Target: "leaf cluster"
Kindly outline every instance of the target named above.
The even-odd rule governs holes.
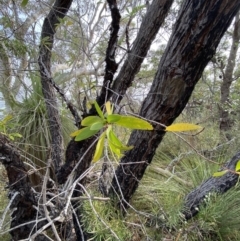
[[[1,120],[0,121],[0,133],[6,136],[12,140],[16,139],[14,138],[16,137],[20,137],[18,138],[22,137],[22,135],[18,133],[10,133],[8,132],[8,128],[12,127],[14,125],[9,121],[11,121],[13,117],[12,115],[8,115],[6,116]]]
[[[83,119],[81,123],[84,127],[78,130],[71,134],[72,137],[75,137],[75,141],[81,141],[91,137],[96,134],[100,131],[102,131],[98,141],[93,159],[94,162],[98,161],[101,157],[104,149],[105,138],[107,138],[109,150],[113,153],[118,157],[121,157],[124,151],[131,150],[134,146],[127,146],[122,143],[114,132],[113,127],[114,125],[123,127],[131,129],[146,130],[153,130],[153,126],[148,122],[137,117],[131,116],[126,116],[118,114],[113,114],[113,110],[114,106],[108,101],[105,105],[106,113],[104,114],[99,106],[95,100],[94,105],[96,110],[99,116],[89,116]]]

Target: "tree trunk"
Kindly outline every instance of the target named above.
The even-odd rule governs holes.
[[[223,34],[227,29],[240,6],[240,2],[236,0],[227,1],[217,0],[208,1],[202,0],[195,1],[187,0],[184,1],[180,10],[179,15],[166,49],[162,57],[154,80],[151,88],[141,107],[140,116],[153,121],[154,127],[154,131],[134,131],[131,135],[128,145],[134,145],[134,148],[128,152],[122,159],[112,183],[112,188],[111,192],[113,197],[119,196],[121,198],[120,202],[123,208],[126,207],[144,174],[146,168],[151,162],[156,149],[161,141],[165,133],[162,126],[155,123],[160,123],[168,126],[175,120],[185,107],[197,82],[200,78],[205,67],[214,54]]]
[[[48,15],[44,20],[42,30],[41,39],[38,62],[39,63],[43,94],[46,104],[47,112],[49,120],[49,126],[51,137],[51,157],[55,171],[57,171],[60,165],[63,164],[63,138],[61,132],[60,116],[59,114],[56,96],[55,93],[53,81],[51,75],[51,57],[54,40],[54,35],[56,31],[57,26],[60,22],[60,19],[64,18],[67,12],[71,5],[72,0],[56,0]]]
[[[113,93],[117,93],[113,97],[113,103],[117,102],[118,103],[121,101],[127,90],[131,85],[134,79],[135,75],[139,72],[141,65],[144,60],[153,41],[155,37],[163,23],[168,12],[172,4],[173,0],[154,0],[151,5],[150,5],[144,18],[136,38],[124,64],[114,82],[112,87]]]
[[[223,81],[221,85],[221,97],[219,109],[220,125],[220,131],[222,135],[223,136],[225,136],[229,141],[231,138],[231,134],[228,132],[230,131],[232,126],[233,126],[233,121],[230,116],[229,110],[231,106],[230,99],[229,100],[230,92],[230,88],[233,81],[233,74],[235,66],[237,54],[240,38],[240,25],[239,14],[238,12],[235,19],[234,28],[232,36],[232,43],[230,52],[229,57],[227,61],[227,65],[224,73],[223,74]]]

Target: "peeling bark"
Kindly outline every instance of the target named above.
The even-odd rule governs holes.
[[[209,1],[201,0],[196,1],[186,0],[182,5],[171,36],[166,49],[160,61],[156,75],[151,88],[141,107],[140,116],[168,126],[175,120],[185,107],[197,82],[200,78],[205,67],[214,54],[223,34],[227,29],[240,7],[240,2],[237,0],[226,1],[214,0]],[[135,146],[122,159],[112,183],[113,187],[111,191],[113,197],[116,197],[116,192],[121,199],[122,208],[127,207],[129,202],[145,172],[146,168],[151,162],[156,149],[162,140],[165,133],[160,125],[155,125],[154,131],[135,131],[132,133],[128,144]],[[131,165],[127,165],[130,161]],[[131,163],[136,162],[136,165]]]

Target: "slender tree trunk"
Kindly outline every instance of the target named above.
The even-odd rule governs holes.
[[[231,105],[229,97],[230,95],[230,88],[233,81],[234,80],[233,75],[234,70],[236,61],[237,53],[239,45],[240,37],[240,28],[239,11],[235,19],[234,28],[232,36],[232,43],[230,53],[227,61],[227,65],[224,73],[223,74],[223,81],[221,85],[221,97],[219,109],[220,125],[220,131],[222,135],[223,136],[225,136],[229,141],[231,138],[231,134],[228,132],[230,131],[232,126],[233,126],[233,121],[229,112]]]
[[[67,12],[71,5],[72,0],[56,0],[48,15],[44,20],[42,30],[41,39],[38,62],[39,63],[43,94],[46,104],[49,121],[49,126],[51,137],[51,157],[55,171],[57,171],[60,165],[63,164],[63,138],[61,132],[61,127],[60,118],[56,96],[54,86],[51,75],[51,57],[54,40],[54,35],[56,31],[57,26],[60,22],[60,19],[64,18]]]
[[[136,38],[133,44],[133,46],[128,54],[123,66],[120,71],[114,82],[112,87],[113,93],[117,93],[113,97],[113,102],[120,102],[125,94],[128,88],[130,87],[135,76],[139,72],[142,62],[143,62],[154,39],[159,30],[162,25],[169,10],[172,4],[173,0],[153,0],[152,4],[150,5],[144,18]]]
[[[175,120],[185,107],[197,82],[200,78],[205,67],[214,54],[223,34],[227,29],[240,7],[240,1],[236,0],[227,1],[219,0],[209,0],[211,1],[201,0],[195,1],[189,0],[185,0],[182,5],[180,12],[165,52],[162,57],[154,80],[151,88],[141,107],[140,116],[148,119],[154,121],[154,131],[134,131],[130,136],[129,145],[135,146],[122,159],[112,183],[112,188],[111,192],[113,197],[120,196],[120,203],[125,207],[134,193],[147,167],[151,162],[156,149],[161,141],[165,133],[161,125],[156,124],[156,122],[169,126]]]

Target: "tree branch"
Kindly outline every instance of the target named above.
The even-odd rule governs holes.
[[[49,121],[49,126],[51,137],[51,157],[56,172],[63,161],[62,155],[63,153],[63,138],[61,132],[61,128],[60,117],[56,97],[54,92],[54,88],[52,79],[51,74],[51,59],[52,49],[54,41],[54,35],[56,32],[57,25],[60,23],[60,19],[64,18],[67,12],[71,5],[72,0],[56,0],[48,15],[45,19],[42,27],[41,40],[39,54],[38,62],[40,69],[41,80],[43,93],[46,104]]]

